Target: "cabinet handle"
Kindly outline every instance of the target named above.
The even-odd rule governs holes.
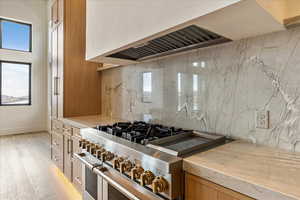
[[[55,155],[53,159],[53,160],[57,162],[59,161],[59,160]]]
[[[59,83],[59,77],[54,77],[54,95],[57,95],[58,97],[59,93],[59,86],[60,88]]]
[[[53,141],[53,145],[56,146],[58,146],[58,143],[55,141]]]
[[[72,152],[72,140],[68,138],[67,141],[67,148],[68,154],[71,154]]]
[[[82,183],[79,177],[75,177],[75,179],[81,186],[82,184]]]
[[[57,95],[60,95],[59,90],[60,92],[60,79],[61,78],[57,77]]]
[[[70,150],[69,143],[70,145],[69,140],[69,139],[67,139],[67,154],[70,154],[69,148]]]
[[[73,156],[73,143],[71,139],[70,140],[70,151],[72,158]]]
[[[54,95],[58,95],[57,92],[57,77],[54,77],[54,86],[53,91],[54,89]]]

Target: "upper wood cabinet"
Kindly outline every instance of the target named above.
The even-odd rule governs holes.
[[[49,30],[51,33],[50,41],[51,47],[51,60],[52,88],[52,118],[81,116],[86,115],[95,115],[100,114],[100,110],[101,74],[97,70],[98,64],[89,62],[85,60],[86,32],[86,0],[54,0],[51,5],[51,17],[52,25]]]
[[[211,182],[196,176],[186,173],[185,176],[185,200],[253,200],[255,199],[249,197],[242,194],[226,188]]]

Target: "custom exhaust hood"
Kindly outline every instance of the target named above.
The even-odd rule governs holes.
[[[231,40],[217,34],[201,28],[195,25],[191,25],[189,26],[162,36],[146,42],[141,45],[134,46],[107,56],[108,57],[131,60],[136,61],[142,61],[181,52],[198,48],[201,48],[231,41]]]
[[[199,48],[203,48],[232,41],[282,30],[286,29],[277,11],[281,9],[279,4],[274,5],[271,3],[279,1],[253,0],[187,0],[183,1],[163,0],[158,1],[138,0],[87,0],[87,34],[86,59],[93,62],[103,63],[107,68],[114,66],[132,64],[155,59],[177,53]]]

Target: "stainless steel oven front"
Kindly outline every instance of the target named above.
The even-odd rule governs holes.
[[[95,173],[88,167],[84,165],[83,166],[83,176],[84,180],[83,187],[84,187],[83,200],[129,200],[131,199],[127,197],[121,192],[101,176]]]
[[[108,166],[93,162],[94,159],[88,154],[83,155],[83,153],[74,155],[82,162],[82,175],[83,185],[82,183],[83,191],[83,200],[164,200],[166,199],[156,195],[152,192],[142,187],[137,183],[133,182],[130,178],[120,175],[120,173],[113,169]]]

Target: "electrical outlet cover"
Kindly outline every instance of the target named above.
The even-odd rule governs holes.
[[[256,128],[265,129],[269,129],[269,113],[271,113],[267,110],[257,110],[256,113]]]

